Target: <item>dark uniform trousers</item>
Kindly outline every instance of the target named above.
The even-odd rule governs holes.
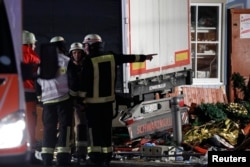
[[[85,160],[87,153],[88,135],[87,122],[86,115],[85,111],[81,110],[76,108],[74,111],[74,120],[75,142],[76,151],[75,153],[78,159],[79,158],[84,158]]]
[[[36,110],[37,100],[36,93],[34,92],[25,92],[26,107],[27,111],[26,114],[27,112],[27,119],[28,127],[31,138],[31,144],[32,148],[35,148],[36,144],[36,130],[37,118],[37,114]]]
[[[46,162],[50,163],[53,159],[54,153],[55,148],[56,148],[57,154],[57,163],[60,164],[66,164],[70,163],[71,158],[71,154],[70,141],[72,133],[71,124],[72,126],[73,111],[72,107],[71,102],[70,100],[66,100],[59,102],[55,103],[45,104],[43,106],[43,114],[44,134],[42,148],[42,157],[44,162],[47,163]],[[59,134],[58,131],[58,127],[59,129]]]
[[[86,108],[86,114],[88,122],[89,134],[89,139],[88,154],[90,158],[93,162],[110,162],[112,157],[112,126],[113,108],[113,104],[114,103],[110,102],[108,103],[88,104]]]

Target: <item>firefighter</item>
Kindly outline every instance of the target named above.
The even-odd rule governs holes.
[[[70,165],[71,161],[71,145],[70,141],[71,137],[71,131],[73,110],[69,94],[68,79],[67,72],[67,68],[69,61],[69,57],[64,54],[66,54],[65,43],[64,38],[60,36],[56,36],[49,41],[55,46],[57,51],[58,67],[57,73],[55,78],[49,79],[38,78],[37,81],[38,85],[37,90],[39,98],[42,103],[43,107],[43,118],[44,133],[41,154],[42,159],[45,166],[50,166],[53,162],[54,152],[57,152],[56,157],[58,167],[59,166],[65,166]],[[58,130],[58,137],[57,134],[57,128]]]
[[[85,51],[88,55],[83,63],[82,78],[80,96],[81,96],[85,107],[88,124],[89,137],[88,154],[89,158],[88,163],[96,166],[109,167],[112,155],[112,128],[113,108],[113,104],[115,100],[115,86],[116,70],[116,66],[123,63],[136,62],[142,62],[146,60],[151,60],[154,54],[144,55],[127,55],[117,54],[110,52],[104,52],[104,44],[101,37],[97,34],[89,34],[85,36],[83,42]]]
[[[37,115],[36,110],[37,100],[35,88],[35,75],[30,74],[32,75],[28,77],[23,77],[23,80],[25,92],[26,108],[26,112],[28,127],[31,140],[31,145],[34,150],[37,143],[35,133],[37,122]],[[24,30],[23,29],[22,35],[22,39],[23,63],[27,65],[31,65],[32,67],[31,69],[34,74],[36,74],[37,69],[40,62],[40,58],[38,54],[34,51],[36,46],[37,41],[35,36],[34,33]]]
[[[74,119],[73,126],[74,124],[75,149],[73,155],[73,157],[77,159],[79,163],[86,160],[87,148],[87,140],[88,142],[87,131],[86,118],[83,106],[81,104],[81,99],[78,95],[81,77],[82,68],[82,64],[85,56],[83,48],[83,44],[79,42],[75,42],[70,45],[69,53],[70,59],[70,61],[68,67],[69,86],[70,90],[70,94],[73,101],[74,111]]]

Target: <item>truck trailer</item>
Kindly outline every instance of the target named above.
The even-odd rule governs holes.
[[[123,1],[123,11],[122,15],[123,21],[123,53],[133,53],[137,54],[144,53],[150,53],[155,52],[159,54],[150,62],[126,64],[122,68],[122,79],[118,78],[122,84],[117,90],[117,99],[116,104],[119,111],[119,105],[126,105],[125,109],[119,114],[119,121],[128,128],[130,138],[133,139],[157,132],[166,130],[173,127],[171,104],[172,97],[168,98],[168,93],[172,93],[176,86],[192,84],[192,71],[190,54],[189,29],[189,1],[163,0],[157,0],[131,1]],[[182,119],[180,121],[184,124],[188,122],[185,109],[181,114]]]

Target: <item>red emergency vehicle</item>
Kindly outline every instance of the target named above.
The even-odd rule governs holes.
[[[21,38],[22,30],[22,10],[21,12],[22,0],[0,0],[0,164],[4,163],[9,164],[13,162],[28,162],[31,156],[30,139],[27,128],[25,113],[25,107],[24,90],[23,86],[21,65],[22,53],[22,42]]]

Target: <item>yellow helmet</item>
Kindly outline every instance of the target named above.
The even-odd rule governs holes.
[[[94,44],[92,43],[102,42],[102,38],[97,34],[89,34],[85,36],[83,42],[84,44],[87,43],[90,45]]]
[[[30,32],[26,30],[23,30],[22,35],[22,44],[35,44],[37,40],[36,39],[34,33]]]
[[[78,49],[84,51],[83,46],[83,44],[79,42],[75,42],[71,44],[70,47],[69,52],[72,52],[70,51]]]
[[[62,41],[60,42],[64,42],[65,41],[63,37],[61,36],[56,36],[52,38],[51,37],[50,43],[58,42]]]

